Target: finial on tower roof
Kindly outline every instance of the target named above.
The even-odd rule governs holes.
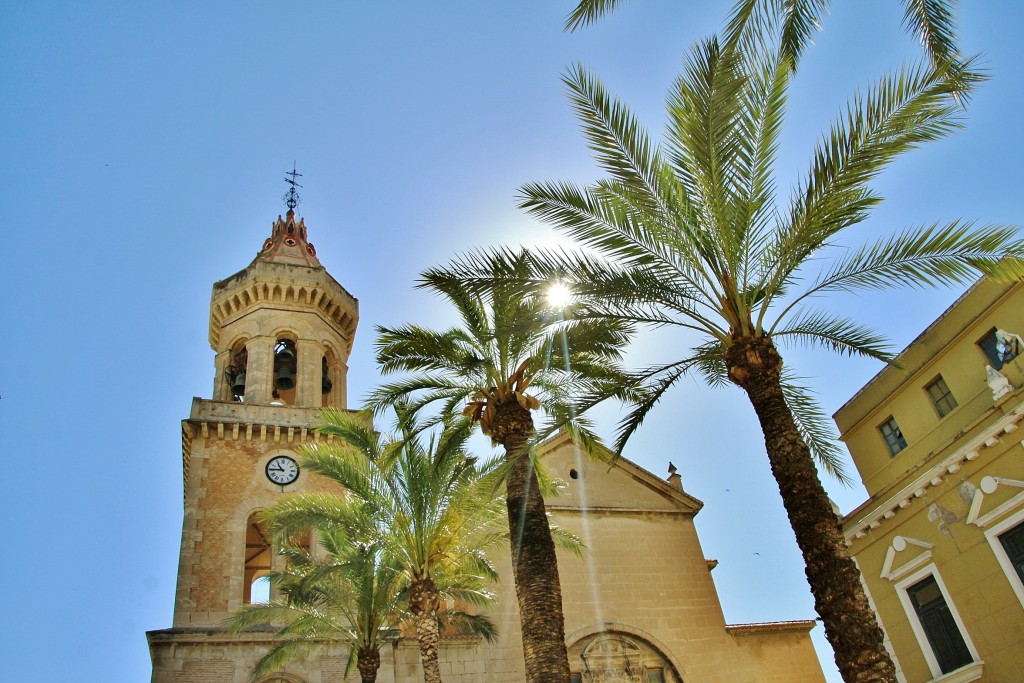
[[[303,187],[297,183],[296,178],[303,176],[296,171],[294,162],[292,172],[286,172],[286,176],[292,176],[289,178],[285,178],[285,182],[291,186],[289,190],[283,197],[290,212],[293,212],[297,205],[302,201],[296,189]]]

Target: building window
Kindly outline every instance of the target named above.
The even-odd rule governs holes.
[[[999,535],[999,540],[1012,566],[1023,584],[1024,582],[1024,521],[1009,530]]]
[[[574,672],[570,674],[570,683],[582,683],[583,679],[581,673]]]
[[[939,376],[933,382],[926,386],[926,390],[934,405],[940,417],[944,417],[959,405],[958,404],[943,378]]]
[[[1021,353],[1021,339],[1016,335],[993,327],[977,344],[981,348],[992,367],[996,370],[1000,370],[1004,364],[1016,358]]]
[[[933,575],[928,575],[922,580],[905,589],[940,669],[943,674],[951,672],[973,662],[973,658],[959,629],[942,591]]]
[[[894,418],[890,417],[887,421],[882,424],[879,429],[889,449],[891,455],[894,456],[907,447],[907,443],[901,431]]]
[[[659,668],[660,669],[647,669],[647,683],[665,683],[665,680],[663,670]]]
[[[1021,605],[1024,605],[1024,509],[1018,509],[1015,513],[1011,514],[985,531],[985,536],[991,547],[994,555]]]

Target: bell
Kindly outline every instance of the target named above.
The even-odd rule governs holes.
[[[238,371],[235,375],[231,385],[231,389],[234,395],[239,396],[243,395],[245,390],[246,374],[244,371]]]
[[[285,345],[276,352],[275,357],[276,363],[280,365],[289,365],[294,366],[296,358],[295,350],[289,346]]]
[[[331,390],[333,385],[331,381],[327,375],[324,375],[322,379],[322,394],[328,394]]]
[[[278,390],[285,391],[293,389],[295,385],[294,370],[288,366],[284,366],[279,368],[275,374],[275,386]]]

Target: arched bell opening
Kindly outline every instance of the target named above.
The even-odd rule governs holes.
[[[333,399],[334,388],[337,369],[337,362],[333,360],[333,354],[329,350],[322,356],[321,373],[321,407],[330,407],[335,405]]]
[[[272,394],[273,402],[288,405],[296,405],[296,393],[298,358],[295,341],[283,337],[276,342],[274,350],[274,388]]]
[[[239,342],[232,350],[229,363],[224,374],[224,378],[228,385],[232,397],[235,402],[243,402],[246,388],[247,376],[248,353],[244,342]]]

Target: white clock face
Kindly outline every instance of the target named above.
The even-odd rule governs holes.
[[[270,481],[283,486],[293,482],[298,478],[299,470],[297,463],[290,457],[281,455],[273,458],[266,464],[266,475]]]

